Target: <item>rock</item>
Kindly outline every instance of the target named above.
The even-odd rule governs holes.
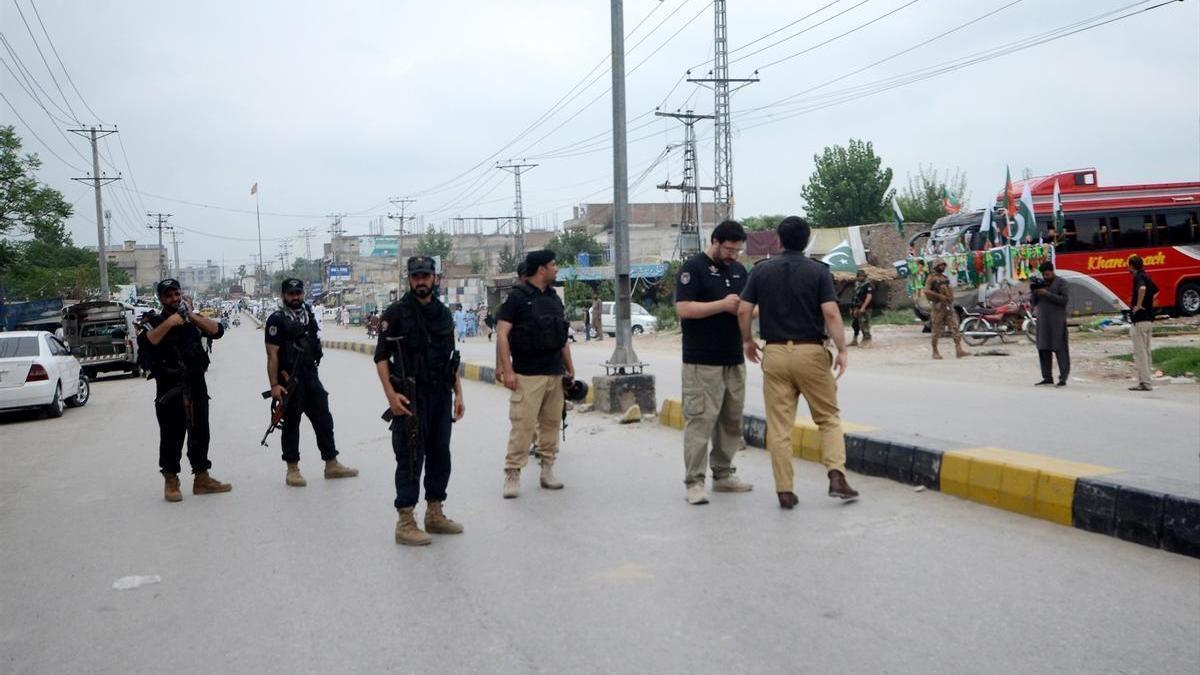
[[[641,410],[639,405],[633,403],[625,412],[622,416],[619,421],[622,424],[636,423],[641,421]]]
[[[593,406],[589,404],[580,404],[575,406],[574,411],[580,413],[587,413],[593,411]]]

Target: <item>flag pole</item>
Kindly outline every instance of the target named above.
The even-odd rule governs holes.
[[[256,204],[256,220],[258,244],[259,272],[257,276],[260,288],[257,293],[261,295],[261,288],[264,282],[263,267],[264,263],[262,249],[261,222],[257,181],[254,185],[254,193]]]

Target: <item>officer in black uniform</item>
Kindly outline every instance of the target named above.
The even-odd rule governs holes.
[[[209,431],[209,400],[205,378],[209,360],[202,345],[202,337],[218,339],[225,333],[217,322],[195,313],[183,299],[179,282],[174,279],[164,279],[157,286],[158,297],[163,307],[162,313],[149,312],[141,318],[145,330],[138,336],[142,366],[147,366],[156,383],[155,410],[160,429],[159,466],[165,479],[164,498],[170,502],[180,502],[182,498],[178,476],[182,451],[186,437],[188,459],[194,475],[193,495],[229,492],[232,486],[212,478],[208,473],[211,463],[208,459]]]
[[[396,495],[394,505],[400,515],[395,531],[395,543],[407,545],[428,545],[432,540],[429,534],[460,534],[464,527],[444,515],[443,504],[451,471],[450,445],[452,422],[461,419],[466,411],[458,371],[459,355],[455,347],[454,320],[449,310],[435,295],[435,261],[429,256],[415,256],[407,261],[410,290],[384,311],[374,361],[393,418],[391,422],[392,444],[397,463],[395,475]],[[427,506],[424,532],[417,525],[413,511],[418,501],[422,464],[425,470],[424,484]]]
[[[286,485],[302,488],[307,483],[299,470],[299,427],[302,414],[307,415],[314,430],[321,456],[325,463],[325,479],[356,477],[359,472],[338,462],[327,392],[320,381],[317,372],[322,353],[317,322],[312,310],[304,301],[303,281],[291,277],[284,280],[281,287],[282,301],[280,308],[268,317],[265,327],[268,378],[272,397],[278,406],[286,403],[282,432],[282,460],[287,463]]]

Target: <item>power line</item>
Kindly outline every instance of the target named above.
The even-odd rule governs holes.
[[[67,80],[83,105],[92,115],[98,122],[103,123],[103,120],[94,112],[73,81],[62,60],[58,53],[55,45],[47,30],[34,1],[35,0],[29,0],[30,5],[45,36]]]
[[[801,17],[736,48],[728,51],[730,55],[738,52],[781,32],[810,18],[837,4],[843,0],[834,0],[821,7]],[[694,70],[713,62],[711,57],[696,65],[692,66],[689,70]]]
[[[77,123],[81,123],[70,104],[55,76],[53,70],[50,66],[30,25],[27,20],[21,7],[17,0],[13,0],[13,4],[16,8],[39,55],[51,78],[54,85],[63,101],[66,105],[72,120]]]
[[[846,31],[810,47],[788,55],[765,64],[758,67],[758,70],[762,70],[798,57],[802,55],[813,51],[844,37],[852,34],[891,16],[920,1],[921,0],[909,0],[908,2],[866,22],[858,25]]]
[[[67,125],[74,121],[74,115],[58,105],[33,74],[31,69],[26,66],[4,34],[0,31],[0,42],[5,48],[21,75],[20,79],[24,79],[29,88],[27,91],[42,105],[36,95],[32,93],[32,89],[40,90],[46,98],[57,110],[68,118],[67,120],[55,117],[46,111],[57,123]]]
[[[64,159],[59,155],[40,137],[29,123],[23,119],[16,108],[4,94],[0,91],[0,97],[9,107],[13,113],[26,129],[43,147],[49,153],[69,168],[81,173],[87,170],[71,163]]]

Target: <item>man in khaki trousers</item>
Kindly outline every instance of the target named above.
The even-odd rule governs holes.
[[[1128,268],[1133,277],[1130,305],[1131,336],[1133,344],[1133,353],[1138,382],[1134,387],[1130,387],[1130,391],[1152,391],[1152,357],[1151,340],[1154,317],[1154,301],[1159,289],[1146,272],[1144,262],[1139,255],[1131,255],[1128,260]]]
[[[767,446],[770,453],[780,508],[791,509],[799,502],[793,490],[792,433],[799,396],[804,395],[821,436],[821,455],[829,480],[829,497],[855,499],[860,494],[848,485],[845,475],[845,445],[838,407],[836,381],[830,367],[836,368],[839,377],[846,371],[848,360],[844,329],[829,267],[804,255],[811,231],[805,219],[791,215],[780,223],[777,231],[784,251],[781,256],[756,264],[742,293],[738,315],[745,356],[753,363],[762,362],[764,400],[767,413]],[[761,351],[752,333],[752,316],[757,305],[759,312],[760,334],[767,344]],[[838,348],[835,358],[824,345],[830,338]]]
[[[511,391],[509,415],[511,426],[505,465],[504,498],[515,498],[519,495],[520,472],[528,462],[530,444],[537,432],[537,454],[541,467],[540,484],[543,489],[559,490],[564,486],[554,477],[553,468],[558,453],[559,429],[564,402],[563,378],[574,378],[573,363],[567,337],[568,330],[563,303],[553,288],[558,269],[553,252],[548,249],[529,252],[526,259],[527,282],[514,287],[498,312],[497,364],[501,381]]]

